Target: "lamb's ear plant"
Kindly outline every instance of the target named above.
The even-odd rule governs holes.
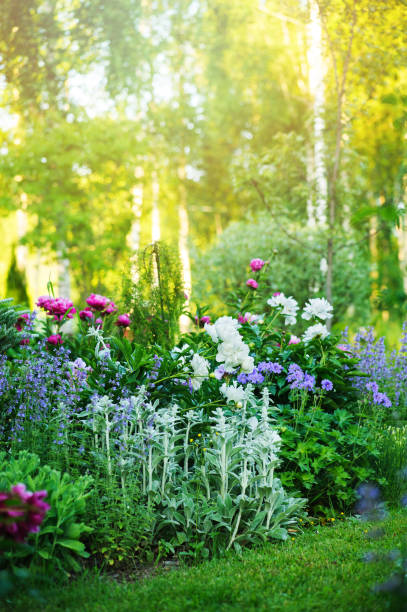
[[[179,550],[196,555],[220,554],[232,548],[239,550],[242,545],[271,538],[286,539],[287,529],[303,511],[305,500],[288,497],[274,473],[281,439],[269,421],[267,392],[259,405],[255,401],[249,411],[245,405],[239,414],[218,407],[210,420],[204,420],[202,411],[189,410],[183,416],[177,405],[161,408],[158,401],[148,402],[146,388],[141,388],[138,395],[115,404],[107,397],[97,398],[78,417],[89,432],[91,454],[108,489],[118,485],[121,491],[121,503],[125,509],[132,499],[136,472],[151,520],[150,544],[160,544],[160,550]],[[257,412],[258,418],[251,415],[253,411]]]

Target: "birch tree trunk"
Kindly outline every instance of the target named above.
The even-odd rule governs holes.
[[[322,46],[322,27],[318,7],[315,0],[310,0],[310,20],[308,28],[309,47],[308,49],[309,83],[310,92],[313,97],[313,140],[309,174],[311,181],[315,186],[315,198],[311,194],[308,201],[308,225],[313,228],[319,226],[326,227],[327,219],[327,199],[328,189],[326,172],[324,135],[325,127],[324,111],[325,101],[324,66]]]

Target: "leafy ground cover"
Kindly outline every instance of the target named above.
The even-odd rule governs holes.
[[[384,536],[378,540],[371,537],[373,525],[353,519],[338,520],[324,526],[314,525],[288,543],[269,543],[260,548],[245,550],[241,556],[233,554],[192,567],[169,571],[162,570],[154,577],[133,582],[119,583],[102,575],[85,574],[74,582],[64,587],[54,587],[42,595],[41,608],[45,611],[122,612],[140,610],[144,612],[162,610],[171,611],[194,610],[216,611],[221,610],[255,610],[304,612],[334,609],[338,612],[370,612],[391,609],[387,596],[373,592],[374,586],[388,579],[391,572],[387,553],[401,546],[407,527],[407,511],[393,513],[384,524]],[[8,606],[16,611],[29,609],[28,599],[16,599]],[[365,558],[380,549],[382,561],[366,563]]]

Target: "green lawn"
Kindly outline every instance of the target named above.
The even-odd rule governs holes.
[[[240,610],[295,611],[369,612],[387,610],[387,597],[373,594],[370,589],[375,583],[386,579],[391,571],[385,563],[366,563],[361,560],[365,552],[373,550],[391,550],[399,546],[407,534],[407,512],[397,512],[386,522],[384,538],[372,542],[365,532],[369,526],[352,520],[337,522],[329,526],[308,529],[294,541],[283,543],[270,543],[261,548],[244,552],[242,559],[232,554],[220,560],[215,560],[190,568],[163,571],[158,575],[131,583],[119,584],[107,578],[87,574],[68,586],[56,587],[45,594],[45,602],[33,605],[49,612],[60,610],[68,612],[165,611],[201,610],[206,611]],[[9,607],[14,611],[32,609],[33,602],[18,600]]]

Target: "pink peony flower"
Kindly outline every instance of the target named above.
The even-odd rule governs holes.
[[[48,296],[41,296],[37,301],[37,305],[45,310],[49,316],[53,316],[56,321],[62,321],[66,315],[67,319],[72,319],[74,314],[76,310],[73,306],[73,302],[66,298],[55,298]]]
[[[129,314],[126,313],[124,314],[119,315],[115,324],[120,327],[127,327],[130,325],[131,321]]]
[[[258,271],[262,269],[266,262],[259,258],[254,258],[256,259],[252,259],[250,263],[250,267],[252,271]]]
[[[48,504],[42,500],[47,496],[47,491],[43,490],[32,493],[26,489],[25,485],[21,484],[17,484],[11,488],[11,492],[0,492],[0,536],[10,537],[16,541],[20,542],[25,540],[29,533],[38,532],[46,513],[51,508]]]
[[[246,283],[247,286],[253,289],[257,289],[258,287],[258,285],[257,281],[251,278],[247,280]]]
[[[117,312],[117,308],[114,303],[115,302],[111,302],[107,307],[103,313],[109,315],[115,313],[113,312]]]
[[[95,321],[95,325],[98,327],[102,327],[103,325],[103,320],[101,318],[97,318]]]
[[[244,323],[248,322],[249,319],[247,315],[249,313],[247,313],[244,315],[239,314],[238,317],[238,321],[240,324],[244,324]]]
[[[273,292],[273,297],[277,297],[277,296],[281,295],[281,292],[275,292],[274,294]]]
[[[90,308],[88,307],[83,310],[79,312],[79,316],[81,320],[88,320],[94,318],[94,315]]]
[[[47,338],[47,342],[51,345],[57,346],[58,345],[62,344],[62,342],[63,342],[60,334],[53,334],[55,335],[51,335]]]
[[[54,299],[49,296],[40,296],[37,301],[36,304],[38,306],[43,309],[48,310],[49,304],[51,299]]]
[[[298,337],[294,335],[291,335],[290,339],[288,344],[290,345],[293,344],[297,344],[301,342],[301,339]]]
[[[22,331],[24,326],[29,322],[30,316],[28,313],[22,313],[18,318],[16,323],[15,326],[17,330],[18,331]]]
[[[107,297],[97,294],[92,294],[86,299],[86,303],[93,309],[99,311],[103,311],[108,305],[110,301]]]

